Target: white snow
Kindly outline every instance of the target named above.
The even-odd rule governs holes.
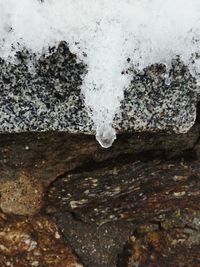
[[[38,0],[0,0],[0,57],[12,60],[16,51],[24,46],[34,52],[39,56],[47,50],[48,46],[53,46],[63,40],[68,41],[70,50],[77,55],[80,60],[84,60],[88,67],[88,72],[84,79],[82,87],[86,104],[91,113],[96,129],[96,138],[104,148],[111,146],[115,138],[115,131],[112,126],[114,115],[119,113],[120,102],[123,98],[124,88],[128,86],[130,81],[129,75],[121,75],[122,71],[126,70],[130,64],[140,69],[154,63],[164,63],[169,68],[171,59],[179,55],[183,61],[187,64],[199,83],[200,64],[198,59],[192,61],[192,55],[199,52],[200,36],[200,0],[194,0],[79,0],[46,0],[42,2]],[[132,59],[130,63],[126,62],[128,57]],[[87,57],[82,56],[86,53]]]

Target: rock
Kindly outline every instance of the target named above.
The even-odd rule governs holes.
[[[105,150],[101,149],[95,141],[93,137],[81,135],[73,135],[65,133],[26,133],[20,134],[0,135],[0,182],[0,191],[1,193],[0,206],[5,213],[11,213],[21,215],[30,215],[38,212],[43,204],[43,193],[49,185],[51,183],[60,176],[76,168],[93,169],[99,166],[108,166],[110,163],[110,168],[119,160],[126,163],[141,159],[155,159],[160,157],[164,157],[168,159],[177,157],[181,154],[183,156],[193,149],[199,137],[199,126],[197,123],[187,134],[169,135],[163,133],[155,135],[153,134],[130,134],[120,135],[117,141],[112,148]]]
[[[62,131],[67,129],[74,132],[78,130],[78,126],[81,118],[81,122],[87,126],[88,121],[88,117],[83,109],[83,98],[80,91],[80,86],[82,81],[81,76],[85,71],[85,67],[82,63],[78,63],[75,55],[71,54],[65,42],[62,42],[52,55],[41,57],[36,64],[34,73],[29,72],[28,66],[30,57],[35,57],[27,51],[16,53],[18,64],[13,64],[0,60],[0,73],[1,107],[1,132],[15,132],[59,130]],[[52,47],[51,51],[55,51]]]
[[[13,180],[1,181],[0,186],[0,193],[1,195],[0,206],[3,212],[9,214],[9,213],[21,215],[32,215],[38,212],[40,209],[42,205],[43,199],[43,187],[41,183],[40,182],[33,179],[27,174],[22,172],[17,179]]]
[[[0,213],[0,266],[27,267],[38,265],[48,267],[66,266],[109,267],[128,267],[139,262],[141,266],[165,266],[163,258],[167,255],[166,265],[180,267],[183,261],[189,266],[198,266],[200,221],[199,199],[200,195],[199,180],[200,167],[198,158],[199,136],[199,125],[197,122],[187,134],[147,133],[132,133],[120,134],[113,147],[106,150],[102,149],[95,141],[93,136],[53,132],[37,133],[4,134],[0,135],[0,206],[4,213]]]
[[[50,55],[43,55],[35,64],[34,71],[29,69],[30,62],[30,58],[34,59],[34,55],[25,50],[16,52],[16,63],[12,64],[0,59],[0,91],[1,95],[0,104],[1,108],[0,113],[0,132],[14,132],[47,131],[54,130],[81,133],[94,133],[94,125],[90,117],[89,111],[84,102],[84,97],[81,92],[81,88],[82,80],[87,70],[87,66],[82,62],[78,61],[75,55],[70,52],[65,42],[61,42],[57,48],[49,48]],[[131,131],[143,131],[158,132],[164,130],[170,132],[186,132],[193,126],[196,116],[197,97],[196,82],[189,72],[188,68],[178,59],[172,59],[172,65],[168,75],[165,65],[161,64],[150,66],[139,73],[132,69],[128,70],[129,74],[133,77],[130,87],[126,89],[124,93],[125,97],[121,104],[121,114],[116,115],[113,124],[114,128],[119,132]],[[169,85],[167,79],[171,81]]]
[[[148,224],[140,227],[135,235],[130,237],[126,245],[122,254],[120,255],[117,267],[147,266],[187,266],[191,267],[200,265],[199,248],[200,240],[200,236],[195,229],[186,228],[177,228],[171,229],[167,231],[163,228],[156,230],[149,229]],[[193,236],[196,236],[195,241]]]
[[[30,219],[20,218],[16,218],[11,220],[11,218],[5,218],[5,220],[1,221],[0,234],[0,263],[2,267],[12,266],[15,267],[32,267],[30,266],[39,267],[43,266],[48,267],[81,267],[83,266],[78,259],[74,254],[71,248],[67,243],[63,241],[57,227],[54,222],[46,217],[39,216]]]
[[[0,191],[1,195],[0,202],[0,207],[5,213],[9,213],[21,215],[32,215],[38,212],[43,205],[43,194],[46,189],[55,179],[72,170],[84,166],[85,169],[101,165],[102,166],[113,165],[117,159],[125,163],[144,158],[149,159],[153,159],[165,156],[168,159],[176,157],[180,154],[188,153],[197,142],[199,135],[199,126],[197,123],[187,134],[169,135],[163,133],[158,135],[150,134],[130,134],[120,135],[113,147],[105,151],[98,146],[93,137],[81,135],[75,135],[64,133],[26,133],[20,134],[0,135]]]
[[[199,161],[159,161],[137,162],[130,164],[124,164],[116,163],[114,167],[106,167],[79,173],[72,173],[61,177],[50,185],[45,201],[46,212],[55,218],[59,227],[78,255],[88,267],[96,266],[100,267],[115,266],[122,267],[145,266],[198,266],[200,259],[199,255],[200,237],[200,216],[199,201],[200,193],[199,172],[200,166]],[[121,253],[123,243],[126,236],[128,240]]]
[[[117,262],[118,256],[123,251],[123,247],[128,237],[132,232],[132,227],[133,227],[131,223],[126,223],[126,224],[118,222],[114,223],[109,223],[98,226],[92,223],[87,224],[83,222],[77,217],[67,212],[63,212],[58,215],[58,221],[57,222],[59,227],[62,231],[66,239],[71,245],[76,253],[82,260],[85,266],[92,267],[92,266],[99,267],[115,267]]]
[[[69,51],[67,43],[62,41],[55,47],[49,47],[49,53],[37,57],[25,48],[17,52],[15,60],[11,62],[0,59],[0,155],[0,266],[5,267],[111,267],[200,266],[200,209],[199,205],[200,193],[200,118],[200,110],[198,106],[199,90],[195,79],[179,57],[172,58],[169,69],[162,63],[154,64],[142,70],[136,70],[128,58],[130,68],[123,71],[120,75],[130,75],[131,83],[124,91],[124,98],[120,104],[120,112],[115,115],[113,123],[108,128],[103,124],[98,136],[107,148],[115,132],[112,127],[118,132],[118,139],[111,148],[103,150],[94,139],[95,126],[81,88],[88,66]]]
[[[19,173],[23,171],[29,172],[31,177],[35,177],[48,184],[60,175],[84,164],[92,160],[95,162],[102,162],[108,159],[113,159],[121,155],[133,155],[137,160],[140,154],[147,154],[148,159],[151,153],[152,158],[156,156],[161,158],[164,154],[168,159],[179,155],[185,151],[192,149],[198,140],[200,131],[199,124],[197,124],[186,134],[169,134],[163,133],[157,134],[143,133],[139,134],[135,133],[119,135],[117,142],[113,146],[113,147],[106,150],[102,149],[95,141],[93,136],[81,135],[76,135],[56,132],[36,133],[6,134],[0,135],[0,161],[1,167],[0,169],[1,179],[13,179],[19,177]]]
[[[65,211],[71,211],[83,221],[88,222],[93,222],[99,225],[109,221],[124,220],[136,222],[141,222],[147,220],[157,221],[164,217],[171,216],[178,209],[194,209],[199,210],[198,198],[200,197],[199,170],[200,172],[200,165],[198,161],[192,163],[185,161],[170,161],[166,162],[152,161],[147,162],[137,162],[130,164],[120,165],[116,165],[112,168],[109,167],[95,170],[90,172],[70,174],[59,179],[49,187],[46,202],[47,208],[47,212],[51,214],[61,213]]]
[[[134,131],[132,130],[141,131],[158,132],[162,130],[171,132],[184,133],[188,131],[194,123],[196,118],[197,94],[195,91],[196,86],[194,78],[190,74],[186,66],[178,58],[173,60],[170,72],[169,70],[171,82],[168,84],[166,76],[166,67],[162,64],[155,64],[134,75],[130,87],[125,90],[125,96],[121,106],[121,118],[115,122],[120,122],[117,130]]]

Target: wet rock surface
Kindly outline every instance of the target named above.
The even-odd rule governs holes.
[[[0,58],[0,132],[14,132],[47,131],[54,130],[80,133],[94,133],[94,126],[90,116],[90,111],[84,101],[84,97],[81,91],[81,86],[84,75],[87,71],[87,66],[82,62],[78,61],[77,57],[70,52],[65,42],[61,42],[58,47],[49,48],[49,54],[41,56],[38,61],[33,53],[25,50],[17,52],[15,63],[8,63]],[[158,132],[164,130],[170,132],[186,132],[193,126],[196,116],[196,108],[198,97],[196,82],[190,73],[187,67],[177,58],[173,60],[169,71],[164,64],[156,64],[145,69],[137,72],[131,67],[127,70],[123,71],[121,75],[129,75],[132,77],[130,86],[124,91],[124,99],[121,103],[121,113],[116,116],[113,123],[114,128],[119,132],[132,131],[136,130],[141,131]]]
[[[121,134],[112,148],[105,150],[98,146],[93,136],[75,135],[64,133],[38,133],[6,134],[0,135],[0,205],[1,209],[0,220],[0,266],[27,267],[33,266],[46,267],[59,267],[84,266],[88,267],[173,266],[200,266],[200,210],[199,206],[200,192],[199,136],[200,130],[197,122],[187,134],[153,134],[145,133]]]

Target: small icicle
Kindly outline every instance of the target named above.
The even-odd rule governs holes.
[[[116,138],[116,133],[115,129],[113,129],[111,125],[105,125],[105,124],[98,127],[97,126],[96,133],[96,139],[103,148],[107,148],[111,147],[113,143]]]

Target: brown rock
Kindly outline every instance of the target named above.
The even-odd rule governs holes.
[[[46,217],[40,217],[34,217],[30,219],[16,218],[11,217],[4,220],[4,224],[1,226],[0,233],[0,266],[3,267],[9,266],[18,267],[32,267],[30,266],[39,267],[79,267],[83,266],[79,261],[68,244],[63,241],[57,227],[54,222]]]
[[[25,267],[37,266],[42,267],[64,267],[81,266],[71,248],[71,246],[87,267],[115,267],[120,253],[119,264],[127,264],[121,266],[125,267],[129,264],[145,266],[165,266],[165,262],[161,260],[166,254],[169,258],[166,266],[179,266],[177,262],[184,262],[184,258],[189,258],[185,262],[190,266],[198,266],[200,211],[199,207],[200,191],[200,165],[198,158],[199,125],[197,124],[186,134],[181,135],[151,134],[121,134],[113,147],[107,150],[100,148],[92,136],[74,135],[63,133],[36,133],[0,135],[0,208],[5,212],[0,214],[0,266]],[[53,219],[54,218],[65,239],[67,244],[62,238]],[[126,247],[122,252],[128,236],[132,236]],[[51,214],[51,219],[47,218],[44,213]],[[15,215],[31,216],[29,218],[19,217]]]
[[[200,258],[200,210],[199,206],[200,192],[200,161],[179,161],[160,161],[137,162],[130,164],[117,164],[112,168],[108,167],[91,171],[79,173],[74,173],[61,177],[49,187],[46,198],[47,212],[56,218],[59,226],[67,240],[71,243],[74,249],[88,267],[107,267],[116,266],[117,257],[128,233],[138,233],[134,238],[133,244],[128,244],[120,260],[120,267],[145,266],[157,267],[162,266],[174,266],[179,267],[175,254],[178,253],[180,262],[187,256],[187,266],[196,266]],[[117,226],[119,222],[125,227],[131,220],[132,228],[124,228],[121,233]],[[143,225],[144,222],[154,222],[155,226]],[[108,235],[105,239],[104,231],[107,231]],[[169,258],[165,265],[165,257]],[[188,229],[192,230],[188,234]],[[112,240],[112,246],[109,245]],[[73,216],[69,216],[70,212]]]
[[[32,215],[38,212],[41,207],[42,203],[43,195],[43,187],[40,181],[35,180],[27,173],[21,172],[17,178],[13,180],[2,180],[0,184],[0,196],[1,194],[0,203],[0,207],[4,213],[9,213],[21,215]]]
[[[145,232],[140,228],[138,232],[133,236],[131,236],[124,249],[124,251],[119,258],[118,267],[131,267],[135,266],[146,267],[159,267],[161,266],[166,267],[170,266],[175,267],[200,267],[200,254],[199,256],[200,248],[199,250],[200,242],[200,235],[198,234],[194,242],[193,236],[197,234],[194,229],[189,229],[186,227],[184,228],[177,228],[171,229],[167,231],[161,228],[155,231],[149,231]]]
[[[160,220],[164,217],[172,216],[175,211],[184,209],[185,210],[191,209],[200,210],[199,204],[200,194],[200,161],[195,161],[192,163],[188,161],[167,161],[163,162],[155,161],[137,162],[131,164],[123,165],[119,164],[112,168],[108,167],[90,172],[84,172],[66,175],[59,179],[49,187],[49,191],[46,198],[47,212],[52,214],[57,213],[61,214],[65,211],[70,211],[74,213],[85,222],[94,222],[100,225],[108,221],[125,220],[131,220],[136,223],[146,220]]]
[[[0,134],[0,179],[13,179],[18,177],[20,173],[24,172],[37,179],[47,186],[59,176],[78,167],[88,163],[93,164],[109,160],[111,165],[111,159],[115,159],[119,156],[121,161],[123,156],[126,160],[128,154],[128,160],[137,160],[143,158],[160,158],[164,156],[170,158],[181,154],[193,148],[199,137],[200,126],[197,124],[186,134],[173,134],[173,135],[162,133],[158,134],[140,133],[126,134],[120,135],[112,147],[106,150],[100,147],[93,136],[81,135],[74,135],[66,133],[51,132],[41,133]]]

